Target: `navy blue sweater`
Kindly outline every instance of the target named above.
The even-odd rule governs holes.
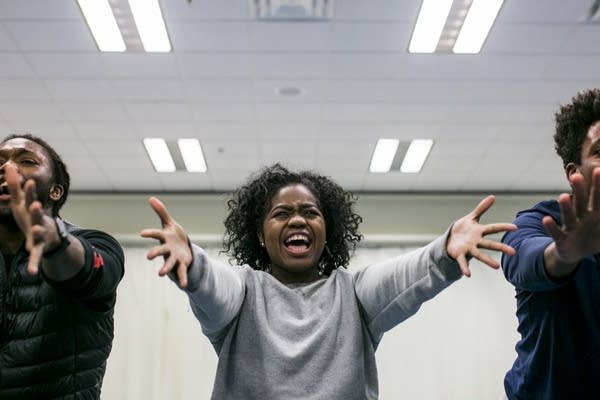
[[[560,225],[561,221],[558,203],[554,200],[537,203],[533,208],[518,213],[515,222],[519,229],[506,234],[502,241],[516,248],[516,256],[502,256],[502,267],[506,278],[516,289],[518,328],[522,338],[516,345],[517,358],[511,369],[507,372],[504,383],[507,396],[510,400],[521,399],[600,399],[600,259],[597,255],[584,258],[570,277],[561,281],[556,281],[547,275],[544,265],[544,250],[553,241],[542,224],[543,217],[549,215]]]

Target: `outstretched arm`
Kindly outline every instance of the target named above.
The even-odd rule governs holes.
[[[549,276],[560,279],[568,276],[575,270],[581,259],[596,253],[600,252],[600,168],[595,168],[592,174],[592,180],[589,191],[582,175],[578,173],[574,174],[569,178],[573,192],[572,197],[564,192],[558,199],[563,224],[560,228],[551,217],[545,216],[542,222],[554,241],[544,250],[544,258],[545,268]]]
[[[177,277],[180,288],[186,288],[188,284],[187,270],[192,261],[192,253],[189,240],[187,234],[184,230],[170,215],[167,209],[161,201],[155,197],[150,197],[149,202],[151,207],[159,217],[162,227],[161,229],[144,229],[141,233],[141,237],[152,238],[159,240],[160,244],[150,249],[146,257],[150,260],[162,255],[164,259],[164,263],[159,272],[160,277],[166,275],[173,271]]]
[[[150,249],[147,255],[148,260],[162,255],[165,261],[159,272],[160,277],[169,274],[189,296],[192,309],[195,315],[200,322],[204,332],[212,341],[216,340],[239,311],[244,297],[245,287],[239,274],[230,266],[224,265],[210,259],[202,249],[197,246],[192,246],[184,229],[171,217],[163,203],[155,197],[150,197],[149,204],[161,219],[162,229],[146,229],[141,232],[141,236],[159,240],[160,244]]]
[[[488,255],[482,252],[480,249],[486,249],[500,251],[509,255],[514,255],[515,252],[513,248],[503,243],[485,238],[486,235],[507,231],[512,231],[518,229],[514,224],[506,223],[480,224],[479,220],[484,213],[492,206],[495,200],[494,196],[490,195],[481,201],[473,211],[458,220],[453,225],[446,246],[447,254],[457,261],[464,275],[470,278],[471,274],[469,267],[468,261],[471,257],[475,258],[495,269],[499,268],[500,264]]]

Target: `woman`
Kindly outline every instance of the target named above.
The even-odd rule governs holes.
[[[149,260],[162,255],[166,260],[159,272],[160,276],[169,275],[188,294],[193,311],[219,357],[212,399],[376,399],[378,395],[377,374],[374,355],[383,333],[415,313],[423,302],[431,298],[463,275],[470,276],[467,259],[474,257],[496,269],[499,263],[478,249],[483,248],[514,254],[511,247],[485,238],[487,234],[515,230],[515,225],[505,223],[482,225],[477,220],[493,203],[494,197],[488,196],[471,213],[455,222],[447,232],[425,247],[357,272],[349,272],[345,268],[361,237],[357,228],[362,219],[353,211],[354,197],[328,178],[311,172],[293,172],[276,164],[265,169],[234,193],[228,203],[229,214],[225,222],[226,231],[225,248],[241,267],[231,267],[209,259],[203,249],[191,244],[183,228],[170,217],[164,205],[156,198],[150,198],[150,204],[161,220],[163,229],[145,229],[141,236],[157,239],[162,243],[148,251]]]

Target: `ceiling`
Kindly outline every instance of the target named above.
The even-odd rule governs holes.
[[[233,189],[257,168],[280,160],[293,167],[316,169],[333,177],[347,189],[363,192],[517,192],[560,191],[566,188],[560,161],[553,151],[553,113],[561,103],[567,102],[578,90],[598,86],[600,75],[600,25],[581,22],[592,0],[506,0],[481,55],[408,54],[406,49],[420,5],[420,0],[335,0],[332,22],[257,22],[250,19],[247,0],[161,0],[161,4],[174,51],[167,54],[99,53],[75,0],[1,0],[0,9],[0,132],[11,133],[27,131],[46,138],[64,156],[72,175],[73,192],[216,192]],[[204,174],[159,174],[154,171],[141,144],[142,137],[198,137],[203,146],[209,170]],[[379,137],[432,138],[436,141],[424,169],[418,174],[369,174],[369,159]],[[280,97],[275,90],[283,86],[298,86],[305,93],[293,98]]]

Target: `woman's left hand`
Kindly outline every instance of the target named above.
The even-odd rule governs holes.
[[[512,247],[497,241],[485,238],[486,235],[508,231],[513,231],[517,229],[516,225],[509,223],[480,224],[479,219],[493,204],[495,200],[495,196],[491,195],[481,201],[473,211],[456,221],[452,227],[446,244],[446,248],[448,255],[457,261],[464,275],[470,278],[471,274],[468,263],[468,260],[473,257],[495,269],[500,267],[500,263],[479,249],[486,249],[500,251],[509,255],[514,255],[515,251]]]

